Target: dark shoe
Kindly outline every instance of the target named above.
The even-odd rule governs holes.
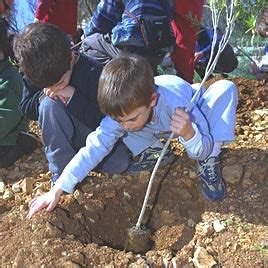
[[[28,154],[32,152],[37,146],[37,141],[35,135],[29,133],[23,132],[18,133],[17,144],[25,154]]]
[[[133,160],[130,164],[127,171],[134,174],[140,173],[140,172],[145,170],[150,171],[152,171],[157,161],[160,156],[162,150],[163,149],[158,147],[154,148],[151,148],[151,147],[146,150],[140,155],[138,160],[136,161]],[[172,148],[168,147],[162,160],[160,164],[160,166],[168,165],[169,164],[173,163],[175,159],[175,155],[173,153]]]
[[[23,156],[24,154],[28,154],[32,152],[37,146],[37,144],[36,139],[34,135],[23,132],[22,132],[18,134],[17,143],[17,145],[11,146],[1,146],[0,149],[0,168],[6,168],[10,166]]]
[[[206,198],[211,201],[221,200],[225,197],[226,191],[224,182],[222,178],[220,170],[219,165],[220,162],[218,157],[211,157],[203,161],[197,161],[197,174],[201,179],[201,190],[205,198]]]
[[[4,146],[0,148],[1,153],[0,154],[1,155],[0,160],[0,168],[6,168],[10,166],[24,155],[24,153],[20,148],[19,146],[15,145],[13,146]]]

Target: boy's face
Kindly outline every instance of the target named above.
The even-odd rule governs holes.
[[[63,89],[67,86],[69,85],[69,83],[72,72],[73,71],[69,70],[65,73],[64,73],[59,82],[56,83],[51,86],[47,87],[48,88],[53,92],[55,92],[59,91]]]
[[[72,55],[71,66],[70,70],[66,71],[62,76],[60,80],[56,83],[52,85],[47,87],[48,89],[49,87],[50,91],[55,92],[59,91],[63,89],[69,85],[70,79],[72,74],[73,66],[75,65],[77,58],[77,57],[73,52]]]
[[[121,117],[116,118],[116,122],[117,120],[122,126],[124,130],[128,132],[132,132],[140,130],[152,119],[152,108],[156,105],[157,99],[157,94],[153,92],[151,102],[148,106],[144,106],[137,108],[127,115],[125,115]]]

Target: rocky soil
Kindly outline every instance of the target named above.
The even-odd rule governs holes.
[[[28,208],[28,201],[35,195],[39,195],[48,190],[50,176],[41,143],[32,155],[24,157],[8,169],[0,169],[0,209],[1,267],[174,267],[268,267],[268,210],[267,143],[266,139],[268,111],[265,107],[267,85],[261,82],[239,78],[234,80],[239,89],[239,101],[237,117],[237,141],[223,149],[221,167],[228,191],[227,197],[222,202],[209,202],[202,197],[198,188],[199,182],[194,171],[194,161],[188,159],[182,147],[174,141],[172,145],[177,156],[174,165],[158,170],[145,216],[144,224],[152,231],[152,243],[149,251],[141,253],[128,252],[124,250],[127,233],[127,229],[136,223],[142,204],[150,173],[143,172],[135,177],[128,174],[109,176],[105,174],[92,173],[76,190],[73,195],[65,195],[53,213],[43,212],[37,215],[31,221],[25,218]],[[39,130],[33,122],[30,128],[38,134]]]

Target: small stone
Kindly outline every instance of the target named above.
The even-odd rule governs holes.
[[[220,232],[225,229],[225,224],[223,223],[219,223],[221,222],[217,219],[213,221],[213,227],[215,231],[216,232]]]
[[[76,200],[77,200],[78,204],[85,204],[86,202],[85,196],[84,196],[83,192],[79,190],[75,190],[74,194],[73,195]]]
[[[244,179],[242,182],[242,184],[243,188],[247,188],[251,185],[252,185],[253,182],[249,179]]]
[[[27,208],[29,208],[27,204],[24,204],[20,205],[20,211],[25,211],[29,209]]]
[[[9,172],[8,170],[4,168],[0,168],[0,177],[6,176]],[[1,182],[3,180],[1,179],[0,179]]]
[[[67,261],[63,263],[60,265],[60,266],[64,268],[78,268],[82,267],[78,264],[71,261]]]
[[[196,172],[194,170],[190,169],[189,172],[189,178],[193,179],[197,177]]]
[[[112,198],[116,196],[116,192],[115,191],[112,191],[104,193],[104,197],[108,199],[108,198]]]
[[[258,134],[256,135],[255,136],[255,140],[258,141],[262,139],[263,138],[263,134]]]
[[[141,171],[139,178],[139,181],[143,183],[146,183],[150,177],[151,173],[148,171]]]
[[[243,178],[246,179],[250,179],[252,175],[252,172],[250,170],[246,170],[248,171],[245,171]]]
[[[224,179],[227,183],[234,184],[232,185],[239,183],[243,175],[243,171],[244,169],[242,165],[229,165],[231,166],[227,166],[223,167],[222,171],[222,175]]]
[[[5,190],[5,191],[3,195],[3,199],[6,200],[10,200],[14,198],[14,193],[9,189]]]
[[[165,224],[170,225],[171,225],[175,223],[177,218],[175,214],[167,210],[163,210],[160,216],[161,221]]]
[[[17,193],[21,191],[20,184],[18,183],[14,183],[12,186],[12,191],[15,193]]]
[[[192,197],[191,193],[187,190],[183,188],[182,189],[178,189],[178,193],[177,195],[183,200],[188,200],[192,199]]]
[[[15,195],[15,204],[17,205],[21,205],[22,203],[22,199],[20,195]]]
[[[29,177],[30,178],[26,178],[21,182],[20,186],[22,190],[23,193],[31,194],[33,192],[34,180],[33,178]]]
[[[35,193],[35,196],[40,196],[44,194],[45,192],[40,188],[38,188]]]
[[[52,238],[57,237],[61,234],[61,231],[56,227],[51,224],[52,223],[47,222],[46,225],[46,227],[47,233],[49,237],[54,237]]]
[[[213,227],[211,223],[206,222],[204,223],[200,223],[197,225],[196,226],[196,230],[199,235],[200,233],[200,236],[210,236],[214,231]]]
[[[121,178],[123,176],[120,174],[113,174],[112,176],[112,180],[117,180]]]
[[[235,206],[231,205],[229,208],[230,211],[235,211],[236,210]]]
[[[123,194],[125,198],[126,197],[130,199],[131,197],[131,195],[129,193],[124,190]]]
[[[193,219],[188,219],[187,223],[189,227],[192,227],[192,229],[195,225],[196,224]]]
[[[217,264],[217,263],[211,255],[207,252],[205,248],[198,246],[194,254],[192,261],[194,263],[195,267],[200,268],[208,268],[212,267]]]
[[[6,188],[5,185],[5,184],[0,178],[0,194],[4,193]]]

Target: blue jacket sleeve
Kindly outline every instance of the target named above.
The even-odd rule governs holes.
[[[88,174],[94,168],[102,161],[104,157],[110,153],[117,140],[124,135],[124,131],[120,124],[108,117],[105,117],[102,121],[99,127],[93,132],[89,134],[86,140],[86,146],[80,149],[79,151],[68,164],[55,184],[58,186],[64,191],[70,193],[73,191],[77,183],[81,182]]]
[[[67,111],[80,121],[87,125],[89,128],[94,129],[98,126],[103,116],[100,111],[99,106],[97,100],[98,84],[100,75],[102,70],[102,66],[97,62],[93,61],[88,61],[90,62],[86,65],[78,67],[79,71],[77,72],[73,71],[73,74],[75,82],[70,84],[76,89],[70,101],[67,106]]]
[[[23,79],[23,89],[22,96],[21,100],[19,104],[19,108],[22,114],[27,118],[31,120],[38,120],[39,112],[38,113],[39,103],[39,98],[42,96],[43,92],[41,89],[36,87],[32,85],[28,79],[24,76]]]
[[[117,0],[105,0],[107,1],[102,0],[98,5],[96,10],[93,16],[89,22],[85,29],[85,36],[88,36],[94,33],[110,33],[113,27],[120,21],[121,21],[122,13],[124,12],[124,8],[123,1]]]

